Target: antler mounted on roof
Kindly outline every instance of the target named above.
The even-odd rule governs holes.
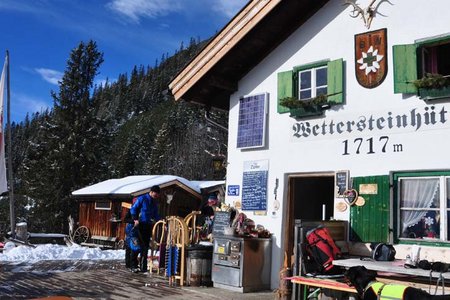
[[[369,29],[370,28],[372,20],[378,12],[377,11],[381,3],[386,2],[391,3],[389,4],[394,5],[388,0],[381,0],[375,5],[376,0],[371,0],[370,4],[364,9],[359,6],[356,2],[358,0],[344,0],[344,5],[351,5],[353,9],[353,10],[350,15],[352,18],[356,18],[360,15],[367,29]]]

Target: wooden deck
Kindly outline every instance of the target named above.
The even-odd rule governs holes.
[[[263,300],[275,298],[275,294],[270,291],[266,292],[243,294],[215,288],[197,287],[172,287],[168,285],[167,279],[161,276],[146,274],[134,274],[125,268],[123,263],[119,261],[43,261],[33,264],[0,264],[0,299],[25,299],[42,298],[52,296],[64,296],[76,299],[188,299],[254,299]]]

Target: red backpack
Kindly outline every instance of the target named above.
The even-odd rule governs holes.
[[[320,226],[307,232],[306,236],[307,242],[306,249],[309,255],[315,263],[319,273],[331,273],[335,271],[332,263],[334,259],[341,258],[342,254],[340,250],[336,245],[329,232],[327,228],[322,226]]]

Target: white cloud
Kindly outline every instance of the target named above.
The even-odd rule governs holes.
[[[40,74],[43,79],[48,82],[55,85],[58,85],[58,83],[62,78],[63,74],[62,72],[50,69],[42,68],[36,68],[35,71],[39,74]]]
[[[144,0],[114,0],[107,4],[107,7],[120,14],[127,17],[131,22],[139,23],[139,19],[142,17],[158,18],[157,17],[166,15],[172,12],[175,12],[180,10],[182,6],[181,1],[177,0],[150,0],[152,1]]]
[[[49,104],[45,101],[41,99],[21,94],[19,94],[17,100],[20,105],[20,106],[27,107],[30,113],[31,112],[40,112],[45,110],[49,108]]]
[[[217,0],[215,5],[212,6],[212,9],[217,12],[221,12],[230,18],[235,16],[239,11],[239,10],[243,8],[248,1],[249,0]]]
[[[13,93],[11,96],[11,109],[12,119],[17,120],[23,120],[28,112],[31,114],[37,112],[42,112],[49,108],[50,108],[50,104],[51,100],[44,100],[40,98],[31,96],[21,93]]]
[[[233,17],[240,9],[244,7],[248,0],[177,0],[113,0],[107,4],[108,8],[123,16],[127,17],[129,21],[139,23],[141,17],[155,18],[167,15],[174,12],[182,12],[185,14],[200,13],[198,10],[205,12],[210,11],[221,14],[229,18]]]
[[[36,3],[27,2],[23,1],[22,2],[13,0],[2,0],[0,3],[0,10],[5,11],[14,11],[32,13],[40,12],[40,10],[36,7]]]

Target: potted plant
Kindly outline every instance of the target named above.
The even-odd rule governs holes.
[[[450,97],[450,80],[449,76],[445,76],[438,74],[434,74],[428,73],[422,78],[414,81],[414,85],[418,88],[419,98],[426,100],[431,100],[445,98]]]
[[[312,116],[317,115],[323,115],[323,106],[328,105],[327,99],[327,95],[322,94],[316,97],[304,100],[300,100],[295,97],[290,97],[284,98],[280,100],[280,105],[281,105],[290,109],[290,116],[296,118]]]

